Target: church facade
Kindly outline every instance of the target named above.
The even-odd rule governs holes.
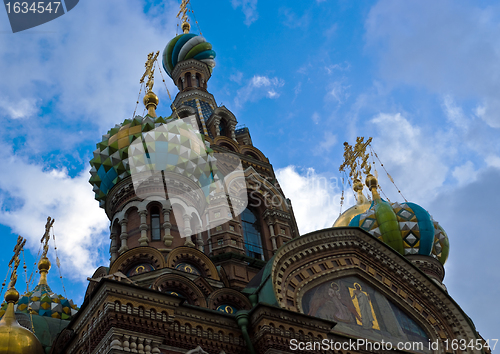
[[[410,202],[389,203],[381,199],[377,191],[378,183],[367,168],[364,178],[359,171],[354,171],[353,184],[358,194],[358,204],[345,212],[331,228],[300,235],[291,203],[279,186],[271,163],[252,141],[248,128],[238,128],[237,118],[227,107],[218,105],[207,86],[214,66],[215,51],[204,38],[191,33],[184,13],[183,33],[171,40],[161,54],[162,66],[179,90],[172,104],[172,115],[164,118],[156,113],[158,98],[153,91],[153,75],[158,53],[150,53],[143,78],[147,92],[143,98],[148,114],[125,120],[108,131],[98,144],[93,156],[90,183],[100,204],[110,221],[110,263],[95,270],[80,309],[71,313],[71,317],[46,351],[55,354],[168,353],[253,354],[276,353],[370,353],[374,352],[437,353],[488,352],[472,321],[449,295],[444,284],[444,266],[449,250],[448,236],[423,208]],[[364,179],[372,195],[368,199],[362,193]],[[364,158],[358,154],[350,159]]]

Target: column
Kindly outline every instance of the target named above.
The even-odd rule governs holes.
[[[119,222],[121,226],[121,232],[120,236],[121,242],[121,246],[118,252],[120,255],[128,250],[127,242],[128,238],[127,227],[128,220],[125,218]]]
[[[147,235],[148,226],[147,225],[147,210],[140,210],[139,213],[141,222],[139,228],[141,232],[141,236],[139,239],[140,246],[148,246],[149,242]]]
[[[202,236],[202,231],[201,227],[197,227],[197,245],[198,249],[202,252],[204,252],[204,244]]]
[[[115,227],[112,227],[110,238],[111,239],[110,252],[111,257],[110,260],[112,264],[116,259],[118,257],[117,253],[118,249],[117,239],[118,235],[115,230]]]
[[[270,222],[272,221],[268,221],[268,223],[270,234],[271,241],[272,243],[273,251],[277,251],[276,238],[274,231],[274,225]]]
[[[190,247],[194,247],[195,245],[191,240],[192,231],[190,227],[190,223],[191,219],[190,215],[184,214],[183,218],[184,222],[184,233],[186,240],[184,245]]]
[[[163,241],[166,247],[167,247],[171,246],[173,241],[173,237],[171,234],[171,228],[172,226],[170,222],[170,215],[171,209],[164,208],[162,211],[163,211],[164,221],[163,226],[164,230],[164,234]]]

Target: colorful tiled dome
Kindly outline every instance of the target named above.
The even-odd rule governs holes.
[[[212,45],[206,41],[206,39],[195,34],[189,33],[183,33],[173,38],[166,46],[162,55],[163,67],[169,76],[170,76],[177,63],[191,58],[206,63],[210,71],[215,67],[215,59],[216,53],[212,49]]]
[[[205,143],[204,136],[200,134],[188,123],[184,120],[172,118],[154,118],[148,115],[144,118],[137,116],[132,120],[125,120],[121,125],[117,125],[102,137],[102,142],[97,144],[97,148],[94,152],[94,158],[90,161],[91,167],[90,173],[91,177],[89,182],[93,185],[96,199],[100,202],[100,206],[104,208],[107,194],[115,185],[135,172],[158,171],[176,172],[185,176],[196,182],[208,197],[211,184],[217,174],[213,152]]]
[[[50,317],[65,320],[70,320],[77,313],[78,309],[72,300],[67,299],[61,295],[54,294],[48,285],[39,284],[33,291],[31,291],[20,297],[15,306],[15,311],[23,313],[30,314],[30,309],[32,315],[36,315]],[[0,314],[0,318],[4,315],[7,308],[7,303],[1,305]]]
[[[422,255],[431,256],[439,260],[442,265],[446,262],[449,252],[449,242],[447,234],[441,226],[435,221],[425,209],[414,203],[407,202],[402,204],[396,203],[390,203],[379,198],[373,202],[367,211],[354,217],[348,225],[358,227],[363,229],[390,246],[403,255],[411,255],[415,254]]]

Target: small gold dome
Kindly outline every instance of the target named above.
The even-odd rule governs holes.
[[[189,23],[188,22],[184,22],[183,24],[182,22],[182,27],[181,27],[183,31],[183,33],[189,33],[190,31],[190,27],[191,27]]]
[[[148,107],[148,105],[152,104],[156,107],[158,105],[159,101],[159,99],[157,95],[151,91],[150,91],[146,93],[144,97],[143,102],[146,107]]]
[[[16,303],[19,299],[19,295],[18,291],[14,288],[10,288],[6,293],[5,296],[5,301],[8,303],[13,302],[11,303]]]
[[[370,201],[364,196],[362,192],[363,188],[363,184],[358,180],[356,179],[353,184],[353,188],[358,194],[357,200],[357,204],[351,207],[344,212],[339,217],[331,227],[343,227],[348,226],[350,222],[355,216],[365,212],[369,209],[371,205],[371,201]]]
[[[41,259],[38,264],[38,268],[40,271],[44,271],[48,272],[49,271],[51,267],[51,263],[47,257],[45,257]]]
[[[42,345],[36,336],[27,329],[19,325],[15,317],[14,308],[14,303],[20,297],[18,293],[13,287],[6,292],[5,300],[8,302],[8,307],[4,316],[0,322],[0,354],[43,354],[44,352]]]
[[[379,185],[378,184],[377,178],[370,174],[366,178],[366,186],[371,190],[373,189],[371,188],[375,188]]]

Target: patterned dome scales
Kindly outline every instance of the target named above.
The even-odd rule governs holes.
[[[34,290],[20,297],[14,308],[16,312],[30,314],[30,309],[32,315],[36,315],[65,320],[70,320],[79,310],[72,300],[66,299],[64,296],[53,293],[48,285],[37,285]],[[3,303],[0,309],[0,318],[4,315],[7,308],[7,304]]]
[[[102,141],[97,144],[97,148],[94,152],[94,157],[90,162],[91,166],[89,182],[93,185],[96,200],[100,201],[100,206],[104,208],[107,194],[116,184],[128,177],[133,173],[147,170],[158,171],[176,172],[189,178],[200,186],[207,198],[211,190],[211,182],[217,178],[218,171],[214,162],[213,152],[205,143],[204,136],[198,132],[188,123],[184,119],[166,118],[161,117],[155,118],[148,115],[144,118],[137,116],[132,120],[125,120],[121,125],[117,125],[102,137]]]
[[[441,264],[445,263],[448,257],[449,251],[449,242],[447,234],[444,230],[430,215],[425,209],[414,203],[392,203],[382,200],[378,200],[377,203],[373,203],[367,211],[356,216],[350,221],[349,226],[360,227],[388,245],[403,255],[422,255],[431,256],[439,260]]]
[[[215,66],[215,59],[216,53],[212,49],[212,45],[206,41],[206,39],[195,34],[189,33],[183,33],[173,38],[166,46],[162,55],[163,67],[166,72],[170,76],[177,63],[190,59],[195,59],[205,63],[209,67],[210,73]]]

